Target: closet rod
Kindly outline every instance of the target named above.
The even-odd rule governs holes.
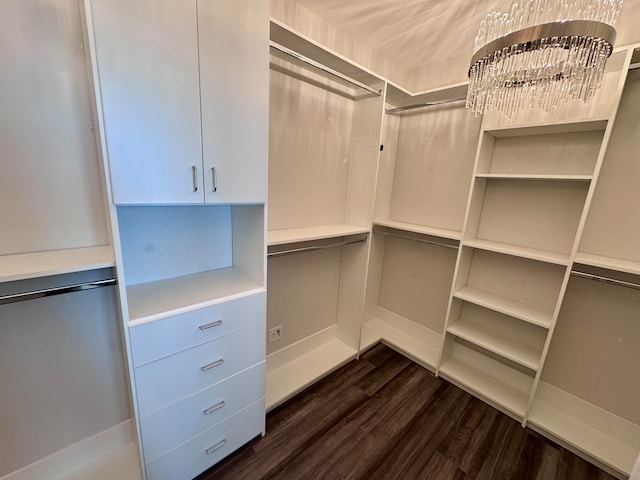
[[[0,296],[0,305],[25,301],[45,297],[82,291],[114,285],[116,284],[116,278],[89,282],[65,286],[55,287],[40,290]]]
[[[630,64],[629,69],[630,70],[634,70],[640,68],[640,63],[633,63],[635,64]]]
[[[381,95],[381,91],[373,88],[335,70],[300,54],[281,45],[273,41],[270,41],[270,46],[281,52],[293,57],[316,68],[328,73],[356,86],[377,95]]]
[[[629,282],[624,281],[607,277],[587,273],[574,270],[572,270],[571,275],[578,277],[597,281],[611,284],[628,288],[640,290],[640,284]]]
[[[268,252],[267,257],[273,257],[305,252],[309,251],[322,250],[329,248],[340,247],[348,245],[366,242],[367,238],[366,237],[357,240],[338,242],[330,244],[305,247],[275,252],[269,253]]]
[[[429,102],[398,107],[390,109],[386,109],[384,113],[390,114],[394,114],[413,109],[422,108],[424,107],[441,105],[466,100],[466,97],[455,97],[457,98],[445,99],[445,100]]]
[[[374,233],[383,235],[387,236],[391,236],[404,239],[411,240],[421,243],[452,249],[458,250],[458,246],[429,240],[418,238],[408,236],[384,231],[375,231]]]

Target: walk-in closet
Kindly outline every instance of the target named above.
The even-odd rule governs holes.
[[[539,478],[629,478],[640,455],[640,160],[640,1],[625,0],[600,85],[588,103],[573,100],[545,109],[475,115],[465,104],[477,76],[469,64],[478,27],[489,12],[508,8],[510,2],[407,0],[377,2],[320,0],[5,0],[0,4],[0,233],[0,480],[149,480],[281,478],[292,472],[313,478],[424,478],[444,479],[519,478],[530,466]],[[491,108],[514,107],[507,92]],[[412,467],[407,459],[419,451],[427,455]],[[564,49],[587,48],[576,39]],[[380,458],[389,449],[399,460]]]

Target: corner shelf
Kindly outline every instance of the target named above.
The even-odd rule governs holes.
[[[129,326],[134,326],[170,316],[221,303],[246,296],[265,291],[264,287],[258,282],[250,278],[234,268],[224,268],[184,276],[127,286],[127,291],[129,318]]]
[[[113,250],[111,246],[78,248],[0,256],[0,282],[7,282],[85,271],[114,267],[115,263]]]
[[[640,452],[640,428],[631,423],[552,386],[542,383],[539,388],[541,391],[538,398],[533,403],[528,422],[565,444],[583,452],[604,465],[626,476],[630,475],[631,471]],[[574,416],[578,412],[585,419],[583,420]],[[554,399],[559,402],[554,406]],[[549,398],[544,399],[543,395]]]
[[[387,227],[414,233],[422,234],[454,240],[460,240],[462,236],[462,233],[458,231],[443,229],[438,228],[390,220],[374,220],[373,224],[378,226]]]
[[[584,253],[577,253],[574,259],[574,263],[578,263],[594,267],[604,268],[621,272],[640,275],[640,262],[633,261],[604,256]]]
[[[485,132],[496,138],[519,136],[542,135],[546,134],[567,133],[598,131],[605,130],[608,122],[608,118],[592,118],[576,122],[569,121],[539,125],[513,125],[486,129]]]
[[[493,241],[477,239],[463,240],[463,245],[470,247],[489,251],[504,254],[555,264],[565,266],[569,265],[569,255],[560,253],[508,244]]]
[[[519,319],[544,328],[550,328],[553,315],[552,311],[498,295],[471,287],[464,287],[454,293],[454,297]]]
[[[369,233],[370,228],[346,224],[335,224],[331,225],[325,225],[291,229],[271,230],[268,233],[268,246],[282,245],[292,243],[317,240]]]
[[[366,349],[371,346],[380,341],[404,354],[421,365],[429,369],[434,370],[437,364],[439,353],[439,342],[441,335],[430,331],[423,327],[422,335],[418,335],[419,332],[413,331],[410,333],[399,328],[379,318],[375,318],[363,324],[362,330],[361,349]]]
[[[497,354],[509,360],[524,366],[534,371],[538,370],[544,344],[544,336],[540,345],[536,348],[517,339],[483,327],[461,317],[447,329],[447,332],[481,347],[489,351]]]

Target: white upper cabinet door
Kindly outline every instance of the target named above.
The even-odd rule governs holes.
[[[268,129],[269,77],[269,33],[268,0],[198,0],[199,46],[200,55],[205,201],[209,203],[262,203],[266,201],[267,186]]]
[[[113,199],[115,204],[183,203],[200,203],[204,202],[198,62],[197,14],[195,0],[91,0],[100,92],[104,116]]]

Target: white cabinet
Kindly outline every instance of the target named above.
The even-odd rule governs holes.
[[[118,204],[179,203],[260,203],[266,200],[266,168],[268,105],[268,9],[264,1],[202,0],[158,1],[142,0],[92,0],[92,24],[95,43],[95,52],[113,201]]]
[[[261,203],[267,199],[267,164],[265,160],[268,150],[269,92],[269,66],[268,43],[269,39],[268,2],[261,0],[198,0],[198,22],[200,69],[205,201],[209,203]]]

